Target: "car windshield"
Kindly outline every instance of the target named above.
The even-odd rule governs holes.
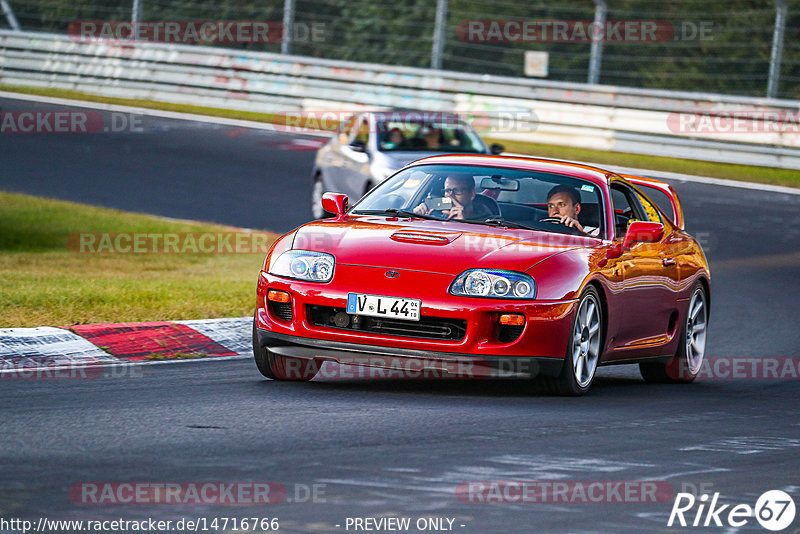
[[[405,151],[417,151],[451,153],[480,153],[485,152],[485,147],[480,138],[469,125],[457,118],[437,113],[427,115],[422,113],[418,114],[411,113],[406,115],[390,115],[378,117],[376,121],[379,149],[384,152]]]
[[[352,209],[353,214],[416,216],[422,218],[443,220],[580,235],[603,236],[603,203],[600,188],[590,181],[554,173],[497,167],[489,167],[470,165],[439,165],[431,164],[412,167],[402,170],[379,185],[358,202]],[[558,218],[550,217],[549,204],[553,210],[560,199],[563,210],[572,209],[572,214],[582,227],[582,231],[566,225]],[[450,215],[455,207],[455,216]]]

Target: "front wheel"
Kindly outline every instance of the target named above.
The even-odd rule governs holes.
[[[273,353],[267,348],[260,345],[256,328],[256,320],[254,316],[253,331],[253,338],[252,343],[255,363],[258,369],[264,377],[274,380],[299,381],[310,381],[315,375],[317,370],[315,361],[288,357],[279,355]]]
[[[553,394],[569,396],[580,396],[588,392],[594,378],[599,361],[603,345],[604,324],[603,312],[598,292],[594,287],[590,286],[583,293],[579,300],[568,343],[564,364],[559,377],[543,377],[541,380],[547,391]]]
[[[641,374],[645,381],[655,383],[690,383],[696,378],[702,366],[705,352],[706,338],[706,333],[708,322],[708,301],[705,289],[702,284],[698,283],[693,290],[681,331],[680,343],[676,354],[666,362],[644,362],[639,364]]]

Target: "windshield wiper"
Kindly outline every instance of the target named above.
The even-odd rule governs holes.
[[[393,208],[389,208],[384,210],[354,210],[353,214],[374,215],[387,215],[434,220],[442,220],[442,219],[434,216],[418,214],[411,211]]]
[[[492,226],[499,226],[512,228],[517,229],[522,229],[538,231],[539,229],[518,223],[517,222],[509,221],[499,217],[492,217],[494,218],[489,218],[483,221],[482,224],[486,224]]]

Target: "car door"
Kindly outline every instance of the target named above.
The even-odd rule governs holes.
[[[643,179],[636,177],[636,181],[630,180],[635,185],[641,201],[645,208],[650,207],[647,213],[654,214],[664,220],[665,230],[660,257],[674,297],[678,300],[688,300],[691,294],[692,278],[696,273],[696,265],[693,259],[696,252],[695,242],[683,229],[683,216],[677,196],[670,186],[666,184],[637,183]],[[660,194],[664,197],[659,205],[660,211],[654,207],[657,205],[653,198],[653,194]],[[683,307],[678,303],[679,308]]]
[[[657,222],[664,225],[665,233],[657,243],[634,243],[627,249],[623,248],[622,253],[613,266],[613,271],[619,282],[615,309],[619,316],[615,322],[616,331],[612,345],[620,350],[612,359],[637,356],[636,349],[649,350],[670,340],[669,332],[674,323],[677,300],[675,290],[676,283],[679,277],[677,266],[665,261],[666,251],[670,250],[674,227],[668,221],[664,221],[648,199],[622,180],[612,181],[610,187],[615,225],[615,241],[621,244],[624,239],[628,224],[635,220]]]

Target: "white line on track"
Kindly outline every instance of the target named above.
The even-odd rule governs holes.
[[[81,107],[109,111],[147,115],[156,117],[200,122],[281,132],[286,128],[269,123],[203,115],[136,107],[69,99],[0,91],[0,98],[4,98],[67,106]],[[331,137],[331,132],[313,129],[308,129],[292,126],[293,133],[325,137]]]

